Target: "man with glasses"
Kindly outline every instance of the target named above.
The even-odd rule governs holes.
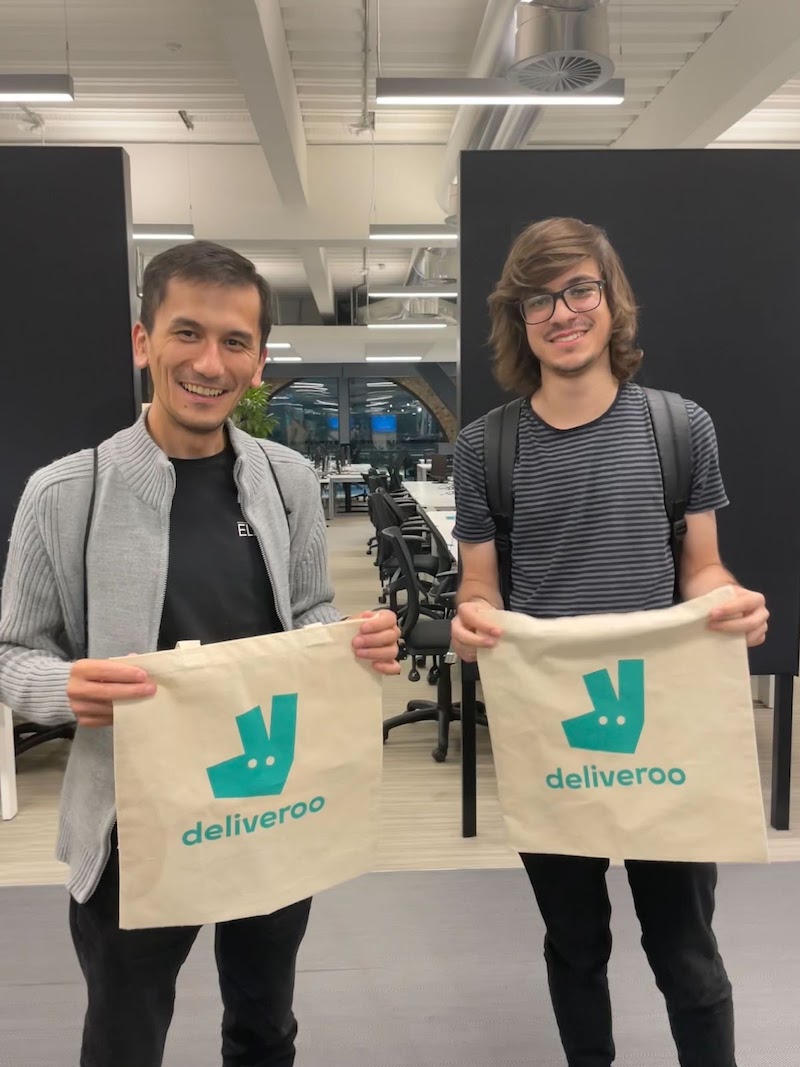
[[[664,608],[674,602],[675,578],[659,461],[645,394],[631,381],[643,357],[636,343],[637,318],[635,298],[618,257],[603,231],[574,219],[549,219],[529,227],[515,242],[490,302],[495,373],[502,386],[531,400],[521,409],[513,477],[514,515],[511,552],[511,608],[540,618]],[[712,928],[717,871],[714,864],[629,861],[626,865],[646,953],[665,1001],[681,1067],[735,1067],[732,993]],[[521,856],[546,925],[545,952],[552,1002],[569,1067],[610,1067],[615,1057],[607,975],[611,944],[606,858],[530,854]],[[720,561],[715,512],[726,504],[713,425],[706,411],[686,400],[691,436],[692,480],[678,586],[683,600],[701,596],[722,585],[736,585],[736,596],[713,612],[708,625],[718,632],[745,635],[751,647],[765,640],[768,615],[762,594],[740,588]],[[503,634],[486,617],[486,608],[503,608],[494,539],[496,531],[486,498],[483,417],[463,430],[457,442],[454,471],[462,576],[458,614],[452,625],[453,643],[462,660],[474,661],[479,648],[492,647]]]

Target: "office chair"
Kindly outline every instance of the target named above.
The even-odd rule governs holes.
[[[375,528],[377,540],[377,549],[374,564],[378,570],[381,586],[380,603],[386,603],[388,595],[387,588],[398,569],[398,563],[391,550],[391,546],[380,537],[384,529],[398,526],[397,514],[390,497],[381,489],[369,496],[368,503],[371,519]],[[437,556],[431,551],[430,538],[427,525],[420,515],[409,518],[403,518],[401,527],[402,535],[411,546],[413,564],[417,574],[422,574],[430,578],[431,582],[422,582],[426,587],[430,585],[440,566]]]
[[[13,731],[15,756],[19,756],[29,750],[50,740],[59,739],[73,740],[76,729],[76,723],[64,723],[52,726],[47,726],[26,722],[14,724]]]
[[[367,509],[372,520],[372,513],[369,503],[369,494],[375,493],[379,489],[388,490],[388,474],[382,474],[376,471],[372,471],[362,476],[368,488]],[[368,538],[366,554],[371,556],[373,548],[377,548],[378,538],[376,534]]]
[[[432,752],[433,759],[442,763],[448,756],[450,723],[460,719],[460,705],[452,701],[450,638],[450,619],[446,617],[431,617],[428,605],[423,600],[438,602],[444,612],[452,612],[456,597],[457,572],[442,574],[431,591],[426,593],[420,585],[412,557],[402,531],[397,527],[388,527],[381,532],[381,540],[386,542],[392,555],[398,562],[398,573],[389,585],[390,605],[397,615],[401,633],[401,658],[411,655],[413,664],[409,679],[418,681],[417,661],[422,658],[432,657],[437,668],[437,700],[413,700],[408,703],[405,712],[385,720],[383,726],[384,743],[388,740],[389,732],[398,726],[423,721],[435,721],[438,727],[437,743]],[[479,703],[478,724],[486,725],[485,707]],[[398,595],[405,592],[405,603],[401,603]]]
[[[427,476],[429,480],[442,482],[447,481],[449,461],[447,455],[432,454],[430,458],[431,468]]]

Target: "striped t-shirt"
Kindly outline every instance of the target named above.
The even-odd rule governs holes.
[[[612,406],[598,420],[566,430],[554,429],[535,414],[529,404],[523,406],[520,417],[517,454],[513,476],[512,590],[511,609],[534,616],[552,617],[654,609],[672,605],[674,574],[660,465],[645,395],[639,386],[622,385]],[[485,417],[462,429],[455,449],[454,472],[457,518],[453,537],[460,542],[477,543],[494,540],[495,529],[486,498],[483,447]],[[692,480],[688,513],[719,510],[728,503],[720,474],[715,430],[708,414],[694,402],[685,401],[691,426]]]

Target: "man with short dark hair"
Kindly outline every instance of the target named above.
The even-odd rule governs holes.
[[[154,397],[146,416],[99,446],[94,511],[84,557],[84,534],[92,496],[93,456],[87,451],[68,456],[35,473],[24,491],[12,532],[0,614],[0,699],[35,723],[77,722],[64,782],[57,854],[69,867],[70,927],[89,993],[80,1067],[159,1067],[172,1014],[177,975],[197,935],[197,928],[120,931],[113,761],[113,702],[150,697],[156,688],[141,669],[112,658],[170,648],[181,640],[225,641],[340,620],[327,574],[326,532],[316,476],[308,461],[285,447],[255,439],[233,427],[229,417],[248,387],[261,382],[270,327],[269,289],[248,260],[220,245],[198,240],[155,256],[144,275],[141,319],[133,330],[135,363],[152,375]],[[289,1067],[294,1061],[295,1020],[292,1010],[296,955],[306,927],[311,901],[305,900],[271,915],[217,924],[215,948],[223,1003],[222,1060],[225,1067]],[[397,626],[393,612],[366,612],[353,651],[382,674],[397,674]],[[134,572],[131,596],[119,596],[119,575]]]
[[[511,609],[541,618],[666,608],[674,601],[675,575],[660,467],[645,395],[631,380],[643,357],[636,344],[636,302],[618,257],[602,230],[574,219],[549,219],[529,227],[515,242],[490,302],[496,375],[501,384],[530,401],[521,408],[513,476],[514,514],[511,551]],[[732,992],[712,929],[717,870],[714,864],[630,862],[626,865],[648,959],[665,1000],[682,1067],[735,1067]],[[611,948],[610,907],[606,885],[607,857],[522,855],[546,928],[545,955],[553,1004],[569,1067],[610,1067],[615,1057],[607,976]],[[462,430],[456,446],[454,473],[462,581],[451,635],[461,659],[474,662],[479,648],[492,647],[503,635],[486,616],[487,607],[502,608],[494,523],[488,503],[484,467],[484,417]],[[692,479],[679,581],[682,598],[695,598],[735,581],[719,560],[715,511],[728,503],[720,476],[715,431],[707,412],[686,400],[691,435]],[[745,635],[751,647],[764,641],[768,616],[763,595],[737,587],[735,596],[713,613],[708,625],[718,632]]]

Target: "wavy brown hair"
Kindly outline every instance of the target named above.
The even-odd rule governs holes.
[[[492,326],[489,340],[494,353],[493,368],[495,376],[502,387],[522,395],[531,395],[541,384],[540,363],[528,344],[525,325],[519,309],[519,302],[544,288],[554,279],[587,257],[594,258],[599,265],[601,278],[606,282],[604,293],[612,316],[612,330],[610,342],[611,371],[621,384],[633,377],[642,360],[642,352],[636,344],[637,309],[634,295],[619,258],[602,229],[573,218],[549,218],[529,226],[515,241],[508,255],[501,278],[488,300]]]

